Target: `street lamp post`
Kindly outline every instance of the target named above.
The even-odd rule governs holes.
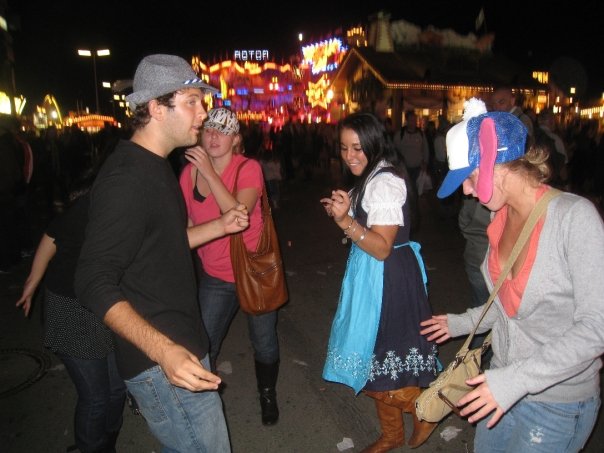
[[[96,57],[110,56],[110,49],[101,49],[92,51],[85,49],[77,49],[78,55],[86,57],[92,57],[94,74],[95,93],[96,105],[96,113],[100,113],[99,110],[99,99],[98,86],[96,64]]]

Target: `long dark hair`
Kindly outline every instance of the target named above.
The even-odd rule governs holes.
[[[338,124],[338,138],[343,129],[349,129],[354,131],[358,135],[362,150],[367,159],[367,165],[360,176],[354,179],[352,190],[352,205],[355,210],[368,178],[380,161],[384,160],[393,166],[395,175],[396,174],[408,182],[408,176],[402,160],[387,137],[385,128],[383,124],[376,116],[371,113],[365,112],[356,112],[342,119]],[[407,183],[407,190],[411,185]]]

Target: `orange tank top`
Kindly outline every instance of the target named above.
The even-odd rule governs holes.
[[[519,272],[512,278],[511,270],[498,292],[498,296],[507,315],[511,317],[516,315],[520,306],[523,294],[535,260],[539,238],[544,224],[544,217],[542,217],[533,230],[529,239],[529,246],[526,258]],[[507,205],[495,214],[494,219],[488,227],[487,232],[490,248],[488,259],[488,270],[492,281],[496,282],[502,270],[499,261],[499,252],[498,247],[507,218]],[[536,200],[539,200],[541,197],[550,187],[546,185],[542,185],[536,193]]]

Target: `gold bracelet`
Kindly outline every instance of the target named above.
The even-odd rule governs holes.
[[[350,228],[354,222],[354,220],[355,219],[351,218],[351,222],[350,223],[347,227],[343,229],[344,233],[346,234],[346,233]]]
[[[348,238],[352,239],[352,235],[353,235],[359,225],[358,222],[357,222],[355,226],[353,228],[349,233],[345,233],[345,234]]]
[[[367,232],[367,228],[365,227],[363,227],[363,232],[359,238],[355,241],[353,241],[355,244],[360,242],[365,239],[365,237]]]

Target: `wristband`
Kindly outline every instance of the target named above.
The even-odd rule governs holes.
[[[351,227],[354,222],[354,220],[355,219],[351,218],[351,222],[350,223],[347,227],[343,229],[344,233],[346,233]]]
[[[360,242],[365,239],[365,237],[367,232],[367,228],[365,227],[363,227],[363,232],[359,238],[355,241],[353,241],[355,244]]]

